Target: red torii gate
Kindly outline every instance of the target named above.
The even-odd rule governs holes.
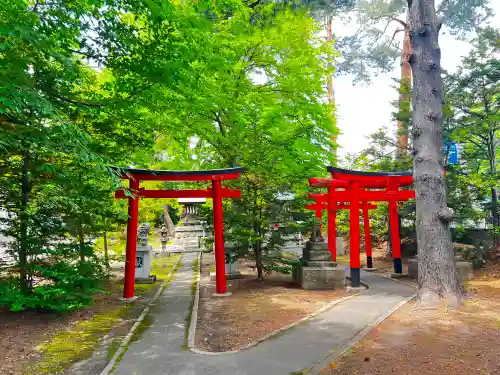
[[[389,220],[391,231],[391,237],[394,267],[395,273],[402,274],[402,267],[398,218],[398,209],[397,202],[414,198],[416,193],[412,190],[400,190],[399,188],[411,185],[413,181],[412,172],[368,172],[349,170],[333,167],[326,167],[333,177],[329,179],[322,179],[314,178],[309,180],[312,187],[328,187],[328,194],[309,194],[319,202],[325,202],[330,207],[335,207],[338,202],[350,202],[349,208],[350,212],[350,265],[351,283],[353,287],[358,287],[360,283],[360,217],[359,213],[360,202],[389,201]],[[328,229],[329,237],[336,232],[335,215],[336,209],[328,209]],[[366,190],[368,189],[380,189],[378,190]]]
[[[322,210],[327,210],[328,216],[328,244],[329,250],[332,256],[332,261],[336,262],[336,211],[343,209],[350,209],[350,205],[334,203],[331,209],[326,201],[329,199],[327,194],[310,194],[309,197],[315,200],[315,203],[306,205],[306,209],[315,210],[317,218],[322,219]],[[367,268],[369,269],[373,268],[372,256],[371,237],[369,219],[369,210],[377,208],[377,205],[364,202],[362,203],[364,226],[365,248],[367,263]]]
[[[134,299],[135,273],[135,266],[137,239],[138,219],[139,197],[148,198],[213,198],[213,210],[216,274],[216,291],[218,295],[227,295],[225,268],[224,236],[222,198],[240,198],[240,190],[232,190],[222,187],[221,180],[231,180],[239,178],[245,168],[234,168],[192,171],[156,170],[130,168],[110,167],[120,178],[129,180],[129,187],[133,196],[126,195],[123,189],[115,192],[115,198],[128,198],[128,215],[125,272],[123,299]],[[147,190],[140,187],[140,181],[211,181],[211,188],[194,190]]]

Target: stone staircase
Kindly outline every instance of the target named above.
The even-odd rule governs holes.
[[[206,250],[201,239],[206,236],[204,229],[200,222],[200,220],[195,213],[189,213],[185,215],[183,220],[180,225],[175,228],[175,233],[174,244],[167,251],[178,251],[193,252]]]

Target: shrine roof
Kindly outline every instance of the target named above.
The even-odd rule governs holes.
[[[159,170],[149,169],[127,168],[113,166],[109,167],[123,179],[128,179],[132,177],[139,180],[149,180],[172,181],[199,181],[222,180],[226,180],[237,179],[245,169],[244,167],[229,168],[221,169],[215,169],[191,171],[175,170]]]
[[[413,172],[411,171],[386,172],[375,172],[361,171],[345,169],[331,166],[327,166],[327,171],[331,173],[342,174],[357,176],[389,177],[394,176],[398,177],[407,176],[413,176]]]
[[[413,182],[413,171],[389,172],[372,172],[351,170],[328,166],[327,171],[331,173],[333,179],[338,180],[354,182],[354,181],[361,182],[365,182],[369,185],[365,187],[369,187],[370,183],[373,183],[373,187],[381,183],[393,183],[399,186],[410,186]]]

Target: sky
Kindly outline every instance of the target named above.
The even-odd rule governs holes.
[[[375,132],[380,128],[385,126],[395,134],[397,125],[391,120],[391,113],[393,109],[391,102],[397,100],[398,92],[393,88],[394,82],[391,77],[400,78],[399,60],[391,73],[381,75],[373,78],[371,85],[353,85],[351,76],[345,75],[335,77],[334,85],[337,110],[337,125],[342,133],[338,138],[339,148],[339,156],[343,157],[348,153],[356,153],[367,147],[368,143],[367,136]],[[467,55],[470,49],[470,43],[457,40],[447,33],[441,33],[439,40],[441,51],[441,66],[449,71],[454,71],[460,63],[462,58]],[[495,16],[491,22],[493,26],[500,26],[500,1],[492,0]],[[349,27],[345,26],[336,29],[335,33],[349,33]]]

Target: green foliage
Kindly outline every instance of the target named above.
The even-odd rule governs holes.
[[[322,103],[320,99],[325,93],[323,85],[329,67],[323,56],[332,48],[315,35],[318,29],[313,19],[301,10],[286,7],[275,13],[274,4],[262,4],[252,10],[241,1],[233,1],[230,19],[224,16],[224,7],[218,4],[207,8],[205,3],[185,5],[168,9],[170,19],[175,20],[177,33],[169,38],[157,38],[144,55],[126,63],[125,67],[135,71],[152,59],[165,66],[183,64],[184,57],[188,62],[175,74],[182,82],[158,81],[151,75],[134,76],[142,84],[155,84],[148,91],[148,96],[153,94],[161,105],[150,102],[140,93],[136,97],[150,112],[152,120],[167,124],[163,138],[157,145],[157,153],[166,157],[158,162],[157,166],[170,169],[221,167],[237,165],[245,166],[247,170],[239,181],[231,182],[230,187],[242,189],[242,199],[225,203],[225,219],[227,223],[226,240],[235,242],[243,254],[250,248],[261,264],[261,253],[271,252],[278,248],[278,242],[270,233],[270,225],[284,220],[286,203],[278,201],[278,194],[284,192],[304,193],[308,177],[324,173],[324,166],[329,163],[332,137],[336,134],[330,107]],[[154,20],[148,19],[141,26],[147,32],[161,33],[162,26]],[[179,42],[185,39],[190,39],[189,54]],[[165,52],[182,55],[181,60],[173,58]],[[211,14],[209,19],[200,14],[201,9]],[[206,214],[209,225],[212,218]],[[197,32],[191,31],[194,24]]]
[[[15,311],[30,309],[50,310],[60,312],[74,310],[88,305],[92,302],[93,294],[101,290],[101,282],[105,275],[102,263],[96,259],[90,259],[83,262],[79,261],[71,264],[65,259],[49,263],[41,262],[33,266],[33,277],[39,281],[28,295],[22,293],[19,284],[19,280],[13,277],[3,281],[0,285],[0,306]]]
[[[498,171],[500,146],[500,118],[498,110],[500,99],[499,93],[500,87],[500,61],[498,55],[500,51],[498,43],[500,33],[498,29],[486,28],[481,31],[473,42],[473,48],[467,57],[465,57],[456,73],[447,75],[445,79],[446,99],[451,115],[446,119],[446,136],[460,145],[461,164],[450,168],[449,184],[451,188],[450,199],[457,204],[464,213],[463,217],[476,220],[485,215],[473,214],[472,210],[480,211],[485,208],[490,211],[489,220],[494,227],[498,227],[500,223],[498,211],[498,183],[500,175]]]
[[[90,42],[89,33],[99,34],[102,43],[108,43],[120,33],[108,23],[116,18],[116,8],[103,6],[102,2],[30,2],[15,0],[1,3],[0,12],[0,54],[2,61],[0,65],[0,124],[0,207],[8,212],[9,218],[2,223],[1,232],[13,239],[8,250],[15,263],[6,268],[12,277],[5,284],[10,297],[2,304],[15,308],[39,308],[59,310],[75,309],[89,302],[96,282],[104,276],[95,262],[90,240],[100,234],[114,229],[128,218],[119,204],[114,203],[113,190],[116,186],[106,167],[135,154],[139,146],[145,150],[152,145],[153,135],[146,123],[136,127],[140,119],[133,104],[124,105],[123,97],[125,89],[115,96],[114,80],[109,71],[92,69],[90,61],[104,63],[105,49],[99,49]],[[97,20],[105,32],[101,33],[92,28]],[[62,252],[60,244],[68,244]],[[128,87],[129,96],[133,88]]]

